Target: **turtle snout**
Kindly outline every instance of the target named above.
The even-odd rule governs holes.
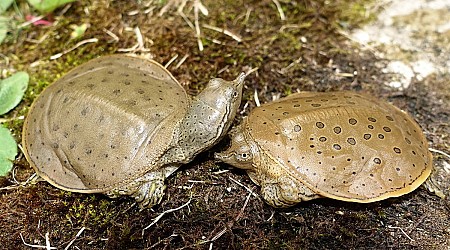
[[[229,161],[230,157],[231,159],[233,155],[229,153],[225,152],[221,152],[223,153],[215,153],[214,156],[215,159],[225,162]]]

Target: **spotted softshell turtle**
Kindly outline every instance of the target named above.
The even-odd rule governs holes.
[[[427,148],[427,141],[419,126],[409,115],[390,104],[361,94],[349,92],[319,93],[306,92],[295,94],[255,108],[232,133],[232,145],[224,152],[215,154],[217,158],[238,168],[245,169],[252,180],[261,187],[261,192],[265,200],[271,205],[277,207],[288,207],[302,201],[323,197],[352,202],[366,203],[378,201],[391,197],[395,197],[411,192],[423,183],[429,175],[432,167],[432,157]]]
[[[242,73],[235,81],[227,81],[217,78],[211,80],[200,94],[191,98],[173,76],[163,67],[155,61],[125,55],[102,56],[77,67],[45,89],[33,104],[26,119],[23,131],[23,144],[28,161],[38,174],[56,187],[66,190],[84,193],[104,193],[112,197],[123,195],[131,195],[142,206],[151,206],[160,202],[165,190],[164,180],[182,164],[189,162],[200,152],[210,147],[225,135],[231,124],[241,100],[243,82],[246,75]]]

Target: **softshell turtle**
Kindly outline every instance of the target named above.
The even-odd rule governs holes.
[[[32,105],[23,129],[23,144],[28,161],[40,176],[58,188],[81,193],[105,193],[110,196],[131,195],[142,206],[151,206],[160,202],[165,189],[164,180],[182,164],[191,161],[196,154],[210,147],[226,134],[240,104],[243,84],[245,76],[244,72],[233,81],[226,81],[218,78],[211,80],[200,94],[191,98],[173,76],[163,67],[155,61],[123,55],[114,55],[97,58],[77,67],[45,89]]]
[[[252,180],[260,186],[263,197],[271,205],[277,207],[288,207],[302,201],[323,197],[352,202],[366,203],[378,201],[391,197],[395,197],[411,192],[424,182],[429,175],[432,167],[432,157],[427,148],[427,141],[418,124],[408,115],[392,105],[361,94],[349,92],[319,93],[303,92],[255,108],[232,133],[232,144],[226,152],[215,154],[217,158],[238,168],[245,169]]]

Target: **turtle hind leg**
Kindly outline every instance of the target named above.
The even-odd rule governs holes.
[[[112,198],[116,198],[122,196],[129,196],[133,197],[138,204],[142,209],[151,207],[160,203],[163,197],[166,186],[164,182],[166,178],[173,172],[175,171],[177,167],[169,166],[153,172],[148,172],[144,175],[120,187],[115,188],[107,192],[106,195]]]
[[[261,191],[262,195],[267,203],[272,206],[281,208],[286,207],[290,207],[300,202],[322,197],[313,191],[300,182],[288,176],[284,176],[278,178],[276,182],[269,182],[261,183]]]

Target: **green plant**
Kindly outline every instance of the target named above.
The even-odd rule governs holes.
[[[28,85],[29,77],[27,73],[23,72],[19,72],[1,81],[0,82],[0,116],[8,112],[16,106],[21,100]],[[8,129],[4,127],[0,127],[0,176],[5,176],[11,169],[13,165],[13,161],[17,153],[17,144],[13,137]]]

